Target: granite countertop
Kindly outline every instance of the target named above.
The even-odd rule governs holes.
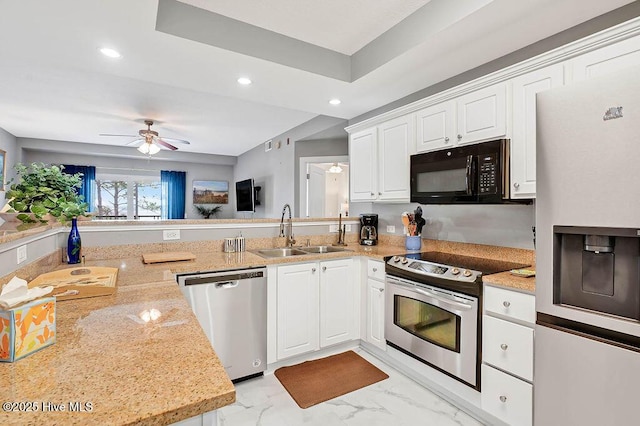
[[[483,283],[494,286],[507,288],[508,289],[516,290],[528,293],[535,294],[535,276],[526,278],[524,277],[515,276],[509,272],[500,273],[483,276]],[[535,263],[530,266],[524,269],[526,269],[535,271]]]
[[[143,279],[139,275],[127,273],[126,262],[119,272],[118,287],[115,295],[57,302],[57,340],[55,344],[16,362],[0,364],[0,401],[5,402],[37,402],[38,412],[0,412],[0,424],[131,424],[154,425],[169,424],[231,404],[235,401],[235,390],[184,297],[173,279],[164,281],[165,273],[150,273]],[[71,402],[91,403],[91,412],[69,412]],[[43,403],[64,404],[66,412],[43,411]],[[159,319],[145,322],[143,312],[155,309],[161,313]]]

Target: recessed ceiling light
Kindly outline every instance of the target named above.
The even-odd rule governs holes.
[[[339,99],[332,99],[328,102],[332,105],[337,105],[341,104],[341,100]]]
[[[113,49],[109,48],[104,47],[99,49],[99,51],[104,55],[110,58],[120,58],[121,56],[121,54],[117,51]]]
[[[237,82],[242,85],[249,85],[252,83],[251,79],[245,77],[241,77],[237,79]]]

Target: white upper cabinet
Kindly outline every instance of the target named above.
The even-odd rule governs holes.
[[[351,201],[371,201],[375,199],[378,191],[376,183],[377,177],[377,128],[373,127],[350,135],[349,145],[350,177],[350,197]]]
[[[507,111],[507,88],[505,83],[500,83],[483,89],[466,94],[455,99],[427,107],[416,113],[417,128],[416,143],[418,152],[426,152],[461,145],[501,138],[506,135]]]
[[[456,139],[458,144],[466,144],[480,141],[500,138],[506,135],[506,83],[500,83],[462,96],[456,99],[457,111],[457,131]]]
[[[367,129],[350,135],[349,147],[350,157],[350,197],[352,202],[363,201],[386,202],[408,202],[410,194],[409,162],[411,154],[415,153],[415,114],[410,114],[384,123],[374,128]]]
[[[579,81],[607,74],[635,66],[640,66],[640,37],[634,37],[629,39],[601,48],[577,57],[570,61],[573,77],[573,81]]]
[[[417,136],[416,140],[417,144],[417,152],[423,152],[441,149],[451,146],[455,143],[456,139],[455,117],[456,109],[455,101],[451,100],[422,109],[416,113]]]
[[[536,94],[563,85],[564,68],[562,64],[556,64],[512,79],[513,106],[513,120],[511,146],[511,198],[515,199],[530,198],[535,198],[536,190]]]
[[[378,143],[379,165],[378,188],[378,201],[409,201],[410,193],[410,155],[415,153],[415,138],[414,113],[382,124],[378,128],[379,139]]]

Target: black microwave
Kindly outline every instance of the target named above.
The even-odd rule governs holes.
[[[509,140],[503,139],[493,141],[451,148],[430,152],[412,155],[410,163],[410,201],[425,204],[494,204],[509,201]]]

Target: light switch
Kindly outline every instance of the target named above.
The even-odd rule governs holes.
[[[395,233],[395,226],[393,225],[387,225],[386,229],[387,233]]]
[[[23,245],[17,248],[17,264],[19,264],[27,260],[27,246],[25,245]]]

